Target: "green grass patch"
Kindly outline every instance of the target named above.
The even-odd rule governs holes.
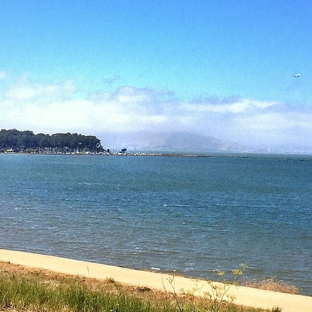
[[[98,312],[102,311],[109,312],[152,312],[156,311],[173,312],[181,311],[185,312],[192,311],[212,311],[210,307],[206,306],[199,300],[190,304],[189,300],[181,296],[179,299],[179,307],[177,301],[170,292],[158,292],[145,287],[128,287],[115,282],[112,278],[105,281],[60,275],[49,272],[29,270],[10,270],[4,267],[0,268],[0,311],[57,311]],[[218,312],[259,312],[264,310],[240,307],[229,303],[228,305],[222,306]]]

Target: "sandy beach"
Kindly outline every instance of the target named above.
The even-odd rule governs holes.
[[[173,290],[168,280],[173,275],[135,270],[90,262],[80,261],[52,256],[0,249],[0,261],[7,262],[33,268],[45,269],[64,274],[76,275],[99,279],[103,279],[112,278],[118,282],[129,285],[140,286],[162,291],[166,288],[168,291]],[[294,295],[263,290],[253,288],[232,286],[227,294],[236,298],[234,303],[241,305],[267,309],[270,309],[277,306],[283,309],[283,312],[312,312],[312,297],[299,295]],[[174,276],[175,289],[178,291],[183,288],[185,290],[190,290],[195,287],[194,280],[184,277]],[[198,281],[196,285],[203,290],[200,292],[209,291],[210,287],[205,281]]]

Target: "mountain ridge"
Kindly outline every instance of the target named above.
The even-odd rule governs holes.
[[[188,132],[168,132],[170,131],[158,132],[134,131],[132,132],[113,132],[100,135],[104,148],[111,148],[115,149],[126,148],[130,151],[132,150],[145,151],[155,151],[188,152],[230,152],[239,151],[243,148],[239,144],[227,141],[223,141],[217,138],[210,136],[205,136]]]

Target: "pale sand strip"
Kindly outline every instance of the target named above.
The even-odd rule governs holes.
[[[172,290],[168,280],[172,275],[151,272],[141,271],[118,267],[88,262],[74,260],[51,256],[28,253],[23,252],[0,249],[0,261],[13,263],[33,268],[40,268],[66,274],[76,275],[100,279],[112,278],[116,281],[121,283],[143,287],[144,286],[157,290],[163,291],[165,286],[167,290]],[[283,309],[283,312],[312,312],[312,297],[280,293],[244,287],[236,287],[232,286],[228,294],[235,296],[235,303],[241,305],[259,308],[270,309],[277,306]],[[194,281],[191,279],[175,276],[175,288],[178,292],[182,288],[186,290],[194,288]],[[209,289],[208,284],[204,282],[197,282],[199,287],[203,286],[202,292]]]

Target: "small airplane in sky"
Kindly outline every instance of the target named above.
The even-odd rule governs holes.
[[[301,74],[299,73],[292,75],[297,78],[300,77]]]

